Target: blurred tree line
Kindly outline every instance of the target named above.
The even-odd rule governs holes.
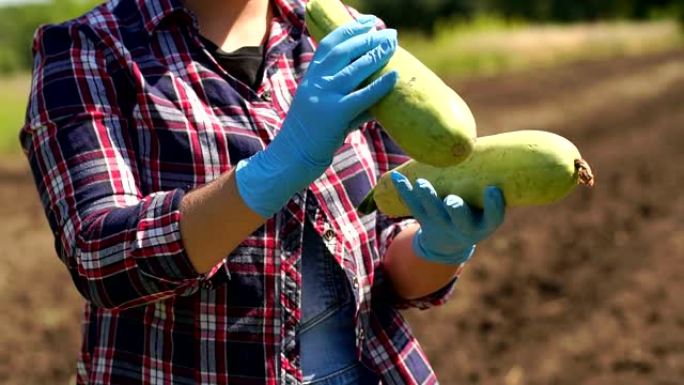
[[[659,14],[678,13],[684,25],[684,0],[488,0],[342,0],[362,11],[379,15],[390,25],[394,27],[420,30],[426,33],[431,33],[435,22],[441,19],[468,19],[480,13],[500,16],[508,19],[527,20],[534,22],[546,21],[569,22],[584,20],[617,19],[646,19]],[[53,0],[43,3],[0,7],[0,73],[31,69],[30,46],[35,29],[40,24],[65,20],[79,15],[103,0]]]
[[[525,20],[533,22],[568,22],[622,19],[643,20],[662,15],[677,15],[684,25],[684,0],[514,0],[350,0],[348,1],[362,11],[379,15],[390,25],[400,28],[416,29],[426,33],[431,33],[436,20],[457,18],[468,19],[479,13],[502,16],[507,19]]]

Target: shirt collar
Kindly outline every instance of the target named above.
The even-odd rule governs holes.
[[[173,15],[184,15],[193,25],[198,26],[191,11],[184,6],[181,0],[135,0],[135,1],[140,12],[145,30],[151,35],[156,30],[159,25],[169,17]]]
[[[277,10],[286,22],[290,23],[295,29],[302,30],[304,29],[305,11],[305,0],[272,0],[272,4],[274,4]]]
[[[181,0],[135,0],[141,13],[144,27],[150,36],[155,31],[160,24],[170,16],[179,14],[183,15],[197,28],[198,24],[194,16],[190,10],[184,6]],[[285,21],[299,30],[303,30],[304,24],[305,0],[270,0]]]

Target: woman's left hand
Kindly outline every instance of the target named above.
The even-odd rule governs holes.
[[[476,244],[490,236],[504,221],[505,205],[503,194],[499,188],[491,186],[485,190],[483,210],[473,209],[457,195],[448,195],[444,200],[440,199],[430,182],[424,179],[417,179],[413,186],[405,176],[395,170],[392,174],[392,180],[400,195],[414,217],[421,225],[413,240],[413,249],[417,255],[432,262],[448,264],[460,264],[467,261],[472,256]]]

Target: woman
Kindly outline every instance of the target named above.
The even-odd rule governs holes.
[[[413,187],[400,173],[393,178],[416,219],[392,220],[376,214],[362,217],[353,209],[381,174],[408,160],[374,121],[368,122],[366,110],[393,88],[398,76],[392,72],[363,87],[364,81],[387,62],[397,47],[396,30],[377,30],[378,20],[368,15],[333,32],[316,49],[304,26],[302,0],[111,0],[77,19],[38,28],[34,43],[35,67],[27,120],[20,136],[56,240],[56,249],[85,300],[83,342],[77,368],[78,384],[394,384],[432,384],[438,381],[398,309],[411,306],[424,308],[444,302],[476,243],[491,234],[503,220],[504,204],[499,189],[488,189],[484,212],[472,211],[456,195],[440,201],[427,181],[419,180]]]

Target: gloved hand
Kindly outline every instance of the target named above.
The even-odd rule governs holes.
[[[503,221],[505,212],[505,203],[501,190],[496,187],[488,187],[485,192],[483,210],[474,210],[457,195],[449,195],[443,200],[439,198],[430,182],[424,179],[417,179],[413,187],[405,176],[398,172],[394,171],[391,176],[394,184],[403,200],[421,226],[413,240],[413,247],[416,254],[424,259],[434,262],[448,264],[461,264],[471,258],[477,243],[491,235],[500,225]]]
[[[366,16],[337,29],[322,40],[292,102],[290,109],[278,134],[267,148],[248,159],[238,163],[236,174],[238,190],[248,207],[265,218],[269,217],[279,210],[294,193],[303,189],[320,176],[331,163],[335,153],[351,130],[369,118],[366,111],[388,93],[395,86],[398,76],[396,72],[386,74],[358,90],[365,80],[384,66],[395,52],[398,44],[396,30],[374,31],[376,20],[374,16]]]

